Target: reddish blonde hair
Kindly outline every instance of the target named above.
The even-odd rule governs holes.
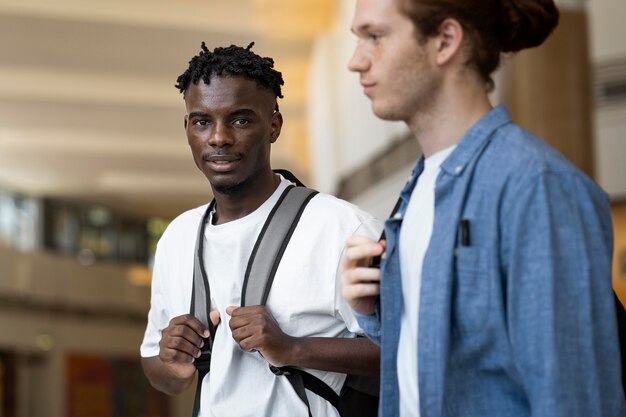
[[[544,42],[558,24],[559,12],[553,0],[397,0],[401,11],[412,20],[421,39],[437,35],[441,23],[447,18],[456,19],[462,26],[469,41],[469,56],[467,64],[473,67],[490,88],[494,87],[491,75],[499,66],[501,53],[514,52],[537,46]]]

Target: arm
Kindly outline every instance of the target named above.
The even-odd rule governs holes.
[[[605,196],[594,189],[582,178],[571,174],[547,173],[525,182],[509,199],[503,210],[503,259],[506,268],[507,296],[507,315],[510,343],[519,377],[528,398],[533,417],[615,416],[624,415],[624,400],[621,391],[618,347],[611,289],[611,267],[612,241],[609,209]]]
[[[359,375],[379,376],[379,360],[380,352],[379,348],[366,338],[334,338],[312,337],[293,337],[282,332],[275,320],[265,308],[261,306],[239,307],[230,306],[226,312],[232,316],[229,324],[232,332],[232,336],[242,349],[249,352],[258,351],[270,364],[279,367],[288,365],[333,372],[348,373]]]
[[[190,315],[174,317],[163,331],[159,346],[159,356],[147,357],[141,359],[144,372],[153,387],[167,394],[179,394],[188,388],[192,382],[196,369],[194,363],[195,358],[200,357],[200,350],[204,343],[202,339],[208,337],[209,333],[205,326],[196,318]],[[212,320],[216,316],[212,312]]]
[[[179,394],[186,390],[189,387],[193,380],[193,372],[189,378],[180,378],[170,371],[168,367],[164,364],[158,356],[141,358],[141,363],[144,373],[154,388],[169,395]]]

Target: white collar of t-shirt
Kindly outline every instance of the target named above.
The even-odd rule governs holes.
[[[423,171],[418,178],[403,219],[399,240],[400,267],[403,297],[403,306],[401,318],[401,329],[397,360],[398,378],[400,390],[400,417],[419,417],[419,405],[417,371],[417,340],[419,307],[423,260],[430,241],[434,219],[435,192],[436,180],[439,174],[441,165],[454,149],[456,145],[440,151],[425,159]]]

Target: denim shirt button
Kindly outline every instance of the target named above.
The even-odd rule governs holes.
[[[459,165],[460,166],[455,167],[455,172],[456,174],[460,174],[462,172],[463,168],[463,167]]]
[[[395,220],[396,219],[400,219],[402,218],[402,214],[401,213],[397,213],[393,216]]]
[[[382,260],[386,259],[387,255],[386,252],[383,252],[381,255],[381,260]]]

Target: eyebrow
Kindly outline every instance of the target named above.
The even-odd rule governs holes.
[[[241,108],[243,109],[238,109],[230,113],[231,116],[248,115],[252,115],[256,114],[252,109],[246,108]],[[209,114],[205,112],[199,111],[196,111],[189,113],[188,117],[191,118],[197,117],[204,118],[209,117]]]
[[[252,115],[256,114],[252,109],[244,108],[236,110],[230,114],[234,116],[241,115]]]
[[[188,116],[189,118],[198,117],[207,117],[208,115],[207,113],[203,112],[195,111],[197,112],[191,112]]]

